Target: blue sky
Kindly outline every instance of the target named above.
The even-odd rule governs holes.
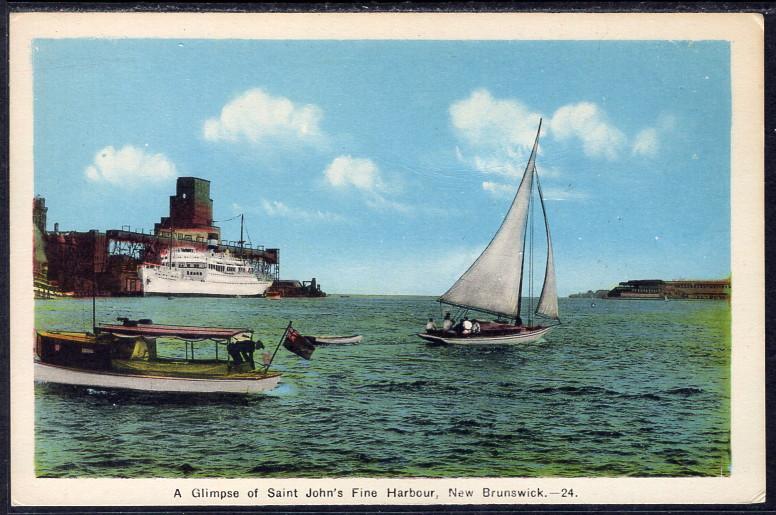
[[[611,287],[620,281],[638,278],[719,278],[730,274],[730,109],[729,44],[722,42],[598,42],[127,40],[37,40],[34,44],[35,124],[35,193],[47,198],[49,229],[58,221],[62,230],[110,229],[124,225],[149,229],[166,213],[177,175],[209,178],[216,221],[244,212],[251,242],[281,249],[281,275],[285,278],[318,278],[327,292],[441,295],[484,248],[502,220],[522,172],[540,115],[544,120],[537,167],[548,204],[560,294]],[[221,223],[223,238],[238,240],[239,223]]]

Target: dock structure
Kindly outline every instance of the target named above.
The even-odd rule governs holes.
[[[284,297],[325,297],[328,295],[321,289],[321,285],[317,282],[316,277],[309,281],[303,281],[284,279],[286,280],[276,279],[266,293],[271,295],[274,294]]]
[[[78,296],[91,295],[93,291],[98,295],[142,295],[142,288],[137,273],[137,267],[144,263],[160,263],[162,254],[176,247],[186,247],[204,250],[228,251],[252,262],[255,269],[277,279],[279,278],[279,248],[269,248],[240,241],[221,240],[221,228],[213,224],[209,181],[193,177],[180,177],[177,181],[175,195],[170,197],[170,214],[155,224],[153,231],[133,230],[129,225],[103,232],[92,230],[86,232],[72,231],[60,231],[57,223],[52,231],[46,230],[46,214],[45,199],[36,196],[33,203],[34,239],[36,248],[34,270],[37,280],[46,280],[52,291],[71,292]]]
[[[631,280],[619,283],[619,285],[608,292],[607,298],[624,299],[654,299],[661,300],[665,299],[684,300],[729,300],[730,294],[731,282],[729,278],[716,280],[686,279],[667,281],[657,279],[637,280]]]

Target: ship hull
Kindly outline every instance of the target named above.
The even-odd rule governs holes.
[[[203,296],[226,297],[261,296],[271,286],[272,282],[268,280],[260,280],[254,276],[242,278],[235,278],[230,281],[226,279],[220,280],[213,280],[209,279],[203,280],[176,277],[178,271],[174,269],[170,270],[164,270],[160,267],[139,267],[139,276],[143,285],[143,294],[147,296],[159,295],[164,296]]]
[[[424,333],[418,334],[419,337],[432,343],[447,345],[494,346],[525,344],[536,342],[551,331],[555,327],[551,326],[535,330],[528,330],[517,333],[498,335],[481,335],[460,336],[453,334],[448,335],[444,333],[440,334],[432,334]]]
[[[280,374],[259,378],[199,378],[167,377],[144,375],[127,374],[99,371],[89,371],[39,362],[35,362],[35,381],[40,382],[102,388],[173,393],[224,393],[245,394],[260,393],[274,388],[279,384]]]

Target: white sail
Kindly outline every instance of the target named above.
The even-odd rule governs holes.
[[[554,258],[549,226],[541,188],[538,173],[535,171],[537,187],[542,208],[543,217],[545,222],[547,245],[547,256],[545,276],[541,295],[535,313],[555,319],[559,318],[556,278],[554,267]]]
[[[539,135],[538,131],[526,169],[512,204],[501,226],[487,247],[474,263],[439,300],[443,302],[516,318],[519,312],[522,269],[525,233],[535,168],[535,161]]]

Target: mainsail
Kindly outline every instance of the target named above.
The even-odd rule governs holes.
[[[502,224],[485,250],[471,266],[440,299],[441,302],[505,316],[514,319],[518,317],[520,309],[520,293],[525,237],[535,169],[535,162],[541,124],[540,120],[539,129],[524,174],[512,204]]]
[[[541,188],[538,173],[539,172],[535,172],[536,178],[536,182],[542,209],[543,216],[545,223],[547,246],[547,256],[544,281],[541,295],[535,313],[544,316],[555,319],[559,318],[556,278],[554,267],[554,258],[549,226]]]

